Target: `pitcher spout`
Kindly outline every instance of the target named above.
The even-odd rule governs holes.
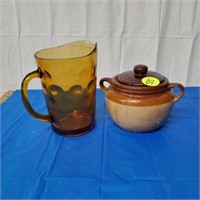
[[[85,57],[89,56],[95,52],[96,52],[97,47],[97,43],[93,43],[87,40],[79,40],[81,41],[76,41],[72,42],[59,46],[51,48],[44,49],[37,52],[34,55],[36,59],[53,60],[74,59],[81,58],[81,57]]]

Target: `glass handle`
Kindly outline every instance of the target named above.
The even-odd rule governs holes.
[[[23,80],[21,86],[21,94],[23,103],[28,112],[34,117],[42,121],[47,122],[52,122],[52,119],[51,114],[44,115],[42,114],[37,113],[32,107],[29,102],[28,97],[28,93],[27,91],[29,83],[33,78],[41,78],[41,74],[39,70],[35,70],[37,71],[34,71],[26,75]]]

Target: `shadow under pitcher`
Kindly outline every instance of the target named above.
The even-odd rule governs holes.
[[[31,115],[38,119],[46,122],[50,122],[53,129],[56,133],[66,136],[76,136],[85,134],[94,127],[95,119],[95,104],[96,82],[97,49],[97,45],[89,41],[83,41],[76,41],[56,47],[42,50],[35,53],[34,57],[38,67],[38,69],[26,75],[21,84],[21,93],[24,106]],[[28,88],[29,82],[34,78],[41,78],[42,87],[47,107],[49,114],[44,115],[39,113],[34,110],[29,102],[28,95]]]

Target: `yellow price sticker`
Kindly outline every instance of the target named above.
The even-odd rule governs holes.
[[[153,87],[158,86],[160,84],[160,80],[154,77],[145,77],[143,78],[142,79],[142,83],[145,85]]]

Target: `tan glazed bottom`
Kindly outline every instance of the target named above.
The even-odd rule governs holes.
[[[120,104],[112,101],[107,98],[106,97],[106,102],[108,110],[112,118],[117,125],[122,128],[129,131],[138,132],[149,132],[155,130],[159,128],[163,125],[171,110],[173,106],[173,101],[168,102],[163,104],[150,106],[133,106]]]

